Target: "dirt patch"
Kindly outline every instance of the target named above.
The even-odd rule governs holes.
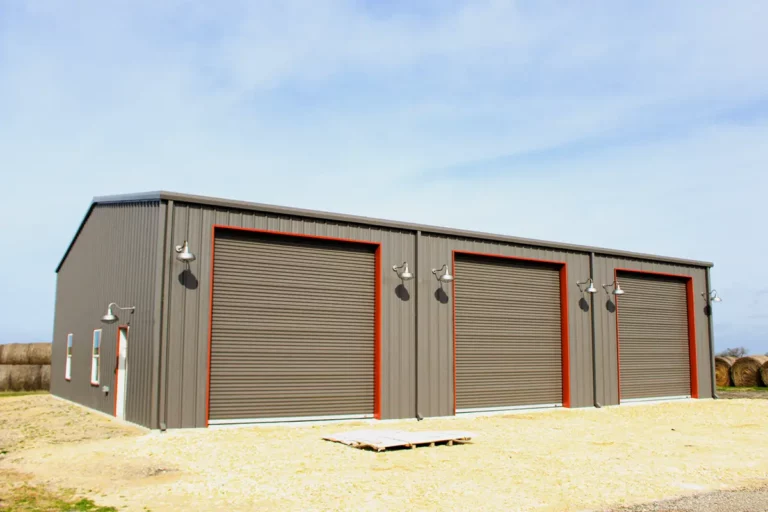
[[[768,480],[768,436],[755,419],[768,416],[768,400],[704,400],[590,409],[552,410],[533,414],[415,420],[375,423],[353,423],[287,427],[281,426],[157,432],[142,435],[114,433],[110,425],[99,424],[104,433],[76,443],[17,444],[13,456],[0,461],[7,469],[33,475],[36,483],[78,489],[99,503],[129,510],[239,510],[380,510],[403,509],[501,510],[597,510],[743,486]],[[412,430],[469,430],[478,435],[471,444],[375,453],[321,440],[322,436],[358,428]],[[27,423],[51,421],[51,415],[71,414],[58,408],[43,415],[26,416]],[[28,397],[43,409],[55,402],[49,397]],[[71,425],[75,434],[86,425]],[[0,400],[0,418],[7,413]],[[79,418],[89,426],[90,416]],[[25,426],[25,432],[41,427]]]
[[[53,444],[67,444],[121,437],[141,436],[145,431],[139,428],[128,426],[106,417],[45,394],[34,394],[15,397],[3,397],[0,401],[0,458],[20,451]]]

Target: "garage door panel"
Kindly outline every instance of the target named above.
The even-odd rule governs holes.
[[[562,402],[562,349],[559,268],[509,260],[456,255],[455,264],[456,388],[456,410],[469,409],[551,404]]]
[[[626,293],[618,298],[619,353],[620,379],[620,396],[622,400],[641,398],[662,398],[668,396],[687,396],[691,393],[686,284],[683,280],[647,275],[619,274],[619,280]]]
[[[210,420],[284,418],[345,415],[367,416],[373,413],[374,391],[373,379],[374,361],[375,256],[372,247],[304,239],[221,232],[215,238],[211,350]]]

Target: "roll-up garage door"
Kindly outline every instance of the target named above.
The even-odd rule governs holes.
[[[290,237],[221,231],[215,237],[210,386],[210,424],[233,423],[274,419],[301,419],[335,417],[368,417],[374,414],[374,353],[375,255],[371,246]]]
[[[686,283],[681,280],[659,276],[618,273],[618,280],[625,293],[617,299],[619,337],[620,391],[621,400],[652,398],[691,396],[691,390]]]
[[[455,262],[456,382],[456,412],[522,406],[561,405],[563,396],[560,280],[559,268],[499,258],[484,258],[457,254]]]

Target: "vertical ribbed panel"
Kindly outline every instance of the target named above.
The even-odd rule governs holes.
[[[579,291],[574,282],[586,280],[589,276],[589,254],[486,241],[426,234],[422,235],[419,249],[420,265],[416,272],[419,283],[419,306],[418,401],[420,412],[423,416],[444,416],[453,414],[453,343],[452,286],[439,284],[430,270],[446,264],[451,267],[452,251],[462,251],[565,262],[568,276],[567,289],[567,299],[569,318],[569,343],[571,407],[592,406],[592,375],[591,326],[589,296]]]
[[[691,396],[691,389],[686,286],[684,281],[659,276],[636,274],[618,273],[619,282],[625,293],[617,298],[619,336],[620,400],[645,398]]]
[[[217,209],[210,207],[175,203],[171,213],[172,226],[169,236],[169,244],[181,244],[186,238],[197,259],[189,265],[189,272],[184,273],[185,265],[171,258],[166,264],[166,272],[170,273],[169,307],[167,343],[167,423],[169,428],[205,426],[208,355],[212,234],[213,225],[272,230],[280,232],[377,242],[381,243],[382,290],[381,361],[381,411],[383,419],[413,417],[415,413],[415,369],[414,364],[415,342],[415,305],[413,281],[402,284],[391,268],[405,261],[414,262],[414,234],[409,232],[296,217],[281,216],[250,211]]]
[[[551,404],[561,404],[563,398],[560,287],[560,268],[550,265],[542,265],[506,259],[456,255],[455,266],[456,384],[456,410]]]
[[[211,357],[210,420],[312,417],[342,415],[372,416],[374,412],[374,376],[375,246],[220,230],[215,241]]]
[[[126,420],[147,426],[153,426],[153,376],[155,293],[158,232],[159,203],[128,203],[111,205],[95,205],[57,275],[57,284],[52,361],[51,393],[109,414],[114,414],[114,371],[116,363],[117,327],[130,322],[126,408]],[[90,375],[92,334],[94,329],[102,329],[100,386],[90,386]],[[105,325],[99,321],[110,302],[116,302],[121,306],[136,306],[136,312],[132,315],[125,311],[116,311],[120,319],[117,324]],[[67,333],[74,333],[72,368],[72,380],[68,383],[64,378]],[[110,394],[102,393],[101,386],[110,387]]]
[[[712,355],[709,349],[708,314],[707,303],[701,294],[707,290],[706,270],[703,268],[655,262],[651,261],[599,255],[595,257],[595,281],[599,291],[595,294],[596,332],[597,391],[598,401],[603,405],[615,405],[619,403],[618,361],[616,327],[616,305],[613,296],[599,285],[613,283],[615,269],[626,269],[640,271],[662,273],[693,277],[693,305],[699,387],[699,398],[712,398]]]

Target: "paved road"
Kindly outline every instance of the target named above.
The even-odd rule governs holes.
[[[760,488],[744,490],[726,491],[720,491],[670,500],[660,501],[624,508],[614,509],[614,512],[768,512],[768,486]]]

